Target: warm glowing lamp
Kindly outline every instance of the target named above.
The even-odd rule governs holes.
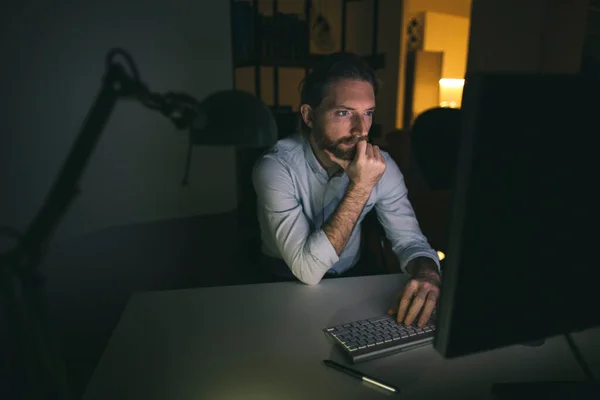
[[[462,96],[464,84],[464,79],[457,79],[443,78],[439,80],[440,107],[459,108],[461,107]]]
[[[444,260],[445,258],[445,253],[441,251],[438,250],[437,253],[438,256],[440,261]]]

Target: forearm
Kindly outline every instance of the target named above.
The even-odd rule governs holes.
[[[352,183],[350,183],[342,200],[327,222],[321,227],[338,255],[340,255],[347,243],[362,211],[371,193],[371,188],[358,186]]]

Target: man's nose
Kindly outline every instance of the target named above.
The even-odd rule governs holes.
[[[363,136],[367,134],[368,134],[368,130],[367,126],[368,126],[364,117],[359,115],[355,115],[353,119],[352,128],[352,134],[358,136]]]

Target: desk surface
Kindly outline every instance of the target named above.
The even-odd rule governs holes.
[[[322,332],[322,328],[348,321],[381,315],[387,310],[403,283],[403,274],[327,280],[313,287],[299,283],[280,283],[139,293],[132,296],[87,389],[84,399],[245,399],[372,399],[387,396],[368,385],[322,365],[321,360],[328,358],[346,362],[338,351]],[[538,348],[516,346],[446,361],[430,346],[355,365],[360,370],[399,387],[404,399],[449,398],[490,398],[489,389],[493,383],[529,380],[583,380],[584,376],[562,337],[554,337]],[[599,330],[578,333],[577,340],[585,340],[588,348],[594,344],[589,338],[598,336]]]

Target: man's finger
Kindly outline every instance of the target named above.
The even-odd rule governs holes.
[[[417,316],[425,303],[427,295],[427,291],[421,289],[414,298],[412,302],[411,306],[404,320],[404,325],[411,325],[414,321]]]
[[[400,292],[394,297],[396,297],[394,301],[393,305],[388,311],[388,315],[396,315],[398,311],[398,306],[400,301],[402,297],[402,292]]]
[[[373,145],[373,149],[374,157],[375,157],[381,161],[385,163],[385,160],[379,148],[379,146],[375,145]]]
[[[356,144],[356,158],[361,158],[365,156],[367,147],[368,144],[366,140],[359,140]]]
[[[438,296],[437,292],[433,291],[429,291],[426,301],[417,324],[420,328],[424,327],[427,323],[436,305]]]
[[[401,323],[402,322],[407,311],[410,303],[418,287],[413,280],[412,282],[405,286],[402,294],[399,305],[398,309],[397,318],[397,322]]]
[[[371,144],[367,144],[365,153],[366,153],[367,158],[371,159],[374,158],[374,154],[373,147]]]

